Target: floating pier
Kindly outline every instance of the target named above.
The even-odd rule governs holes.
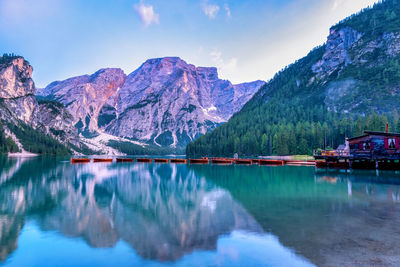
[[[170,159],[171,164],[172,163],[179,164],[186,164],[187,162],[187,160],[185,159]]]
[[[167,159],[159,158],[155,158],[154,161],[156,163],[169,163],[169,160]]]
[[[189,162],[191,164],[209,164],[209,160],[208,159],[204,159],[205,158],[201,159],[190,159]]]
[[[93,161],[95,163],[101,163],[99,162],[108,163],[112,163],[113,161],[112,157],[111,159],[109,158],[94,158]]]
[[[116,162],[119,163],[130,162],[130,163],[134,162],[134,159],[132,158],[116,158]]]
[[[71,161],[71,163],[75,164],[78,163],[90,163],[91,159],[90,161],[90,158],[72,158]]]

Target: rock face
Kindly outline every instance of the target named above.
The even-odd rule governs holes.
[[[21,97],[34,94],[34,83],[31,77],[33,69],[25,59],[21,57],[15,57],[9,60],[3,59],[0,60],[0,98],[12,98]]]
[[[114,135],[153,142],[162,146],[182,146],[197,137],[215,128],[219,124],[225,122],[248,101],[263,82],[234,87],[229,81],[219,79],[216,68],[195,67],[178,58],[160,58],[146,61],[139,69],[130,74],[121,90],[115,109],[115,119],[106,126],[106,131]]]
[[[78,129],[82,130],[86,129],[90,131],[98,131],[98,115],[105,102],[118,96],[118,91],[125,81],[126,76],[121,69],[102,69],[91,75],[85,75],[68,79],[64,81],[54,82],[49,85],[44,89],[38,90],[37,94],[47,96],[64,104],[67,108],[74,118],[74,123]]]
[[[126,77],[120,69],[103,69],[90,76],[86,75],[52,83],[37,93],[62,102],[74,117],[74,121],[79,129],[88,129],[92,134],[105,133],[118,137],[141,141],[161,146],[182,147],[195,138],[215,128],[221,123],[225,122],[246,103],[265,82],[261,81],[236,85],[232,85],[229,81],[218,79],[217,68],[196,67],[176,57],[150,59],[137,69]]]
[[[377,105],[374,111],[383,112],[389,112],[397,108],[397,103],[400,93],[396,62],[400,55],[400,32],[385,32],[372,37],[359,32],[347,26],[339,28],[332,28],[326,44],[325,52],[320,60],[312,66],[312,70],[315,75],[312,79],[309,84],[320,82],[319,86],[325,89],[325,104],[328,110],[337,112],[365,114],[365,110],[372,105]],[[382,80],[379,84],[382,89],[378,91],[378,87],[372,85],[374,79]],[[381,73],[385,76],[385,72],[390,73],[389,77],[377,77],[373,78],[377,73]],[[362,75],[362,73],[370,73],[370,75]],[[365,92],[368,92],[368,98],[366,98]],[[376,89],[371,91],[371,86]]]
[[[358,41],[358,40],[364,35],[349,27],[345,27],[340,29],[331,29],[328,38],[326,45],[326,51],[323,56],[312,68],[313,72],[315,72],[319,78],[323,78],[330,75],[337,70],[340,66],[345,66],[352,63],[352,60],[348,52],[352,45]]]
[[[4,56],[0,58],[0,120],[4,123],[10,123],[16,125],[23,123],[29,126],[53,137],[66,144],[70,143],[75,145],[79,145],[77,132],[73,124],[72,117],[61,104],[50,101],[38,101],[34,94],[35,90],[35,86],[31,77],[33,69],[31,65],[24,58],[16,56]],[[2,129],[7,132],[13,134],[7,129]]]

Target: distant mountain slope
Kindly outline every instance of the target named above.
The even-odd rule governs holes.
[[[183,148],[189,142],[211,130],[227,120],[244,105],[265,82],[261,81],[237,85],[233,85],[228,81],[219,79],[216,68],[195,67],[176,57],[168,57],[148,60],[136,70],[127,76],[120,69],[103,69],[94,74],[71,78],[64,81],[51,83],[37,94],[62,102],[73,116],[76,126],[84,137],[90,138],[105,134],[126,140],[136,141],[158,147]]]
[[[253,98],[227,123],[187,146],[187,154],[192,155],[196,154],[207,155],[231,155],[235,152],[248,155],[291,154],[311,153],[312,149],[330,146],[336,146],[344,141],[344,137],[359,134],[365,129],[383,130],[386,122],[390,122],[393,129],[399,124],[400,78],[400,4],[395,0],[387,0],[348,18],[331,28],[326,44],[311,51],[308,55],[281,71],[255,94]]]

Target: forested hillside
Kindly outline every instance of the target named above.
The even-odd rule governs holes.
[[[399,111],[400,91],[400,3],[396,0],[387,0],[348,18],[332,27],[326,44],[312,50],[308,55],[281,71],[255,94],[247,104],[225,124],[187,146],[187,155],[213,155],[218,156],[231,155],[236,152],[242,155],[265,155],[310,154],[315,148],[335,147],[344,142],[345,136],[353,136],[361,134],[365,130],[383,130],[388,121],[392,131],[400,131]]]

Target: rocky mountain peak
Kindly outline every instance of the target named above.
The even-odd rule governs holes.
[[[228,81],[219,79],[217,69],[213,67],[197,67],[177,57],[167,57],[147,60],[140,68],[128,75],[125,83],[121,89],[117,104],[114,113],[107,112],[108,117],[114,116],[114,120],[109,122],[104,130],[113,135],[154,143],[163,146],[183,146],[195,138],[213,129],[219,124],[226,121],[259,89],[260,83],[256,83],[258,87],[251,84],[236,87]]]
[[[74,122],[83,132],[86,128],[90,131],[96,131],[98,128],[98,123],[97,119],[100,111],[104,104],[111,98],[117,97],[119,88],[124,84],[126,77],[125,73],[120,68],[103,68],[91,75],[85,75],[72,78],[62,81],[53,82],[43,89],[37,92],[37,94],[54,99],[63,103],[74,117]]]
[[[15,98],[34,94],[35,87],[32,77],[33,68],[23,57],[15,56],[6,56],[0,57],[0,98]]]
[[[182,147],[198,136],[206,133],[225,121],[243,106],[264,83],[259,81],[240,85],[233,85],[228,81],[219,79],[217,69],[213,67],[197,67],[184,61],[178,57],[166,57],[147,60],[136,70],[127,76],[119,69],[102,69],[92,75],[87,75],[71,78],[64,81],[52,83],[39,93],[62,102],[74,117],[76,126],[85,137],[89,138],[94,135],[103,134],[163,146]]]

